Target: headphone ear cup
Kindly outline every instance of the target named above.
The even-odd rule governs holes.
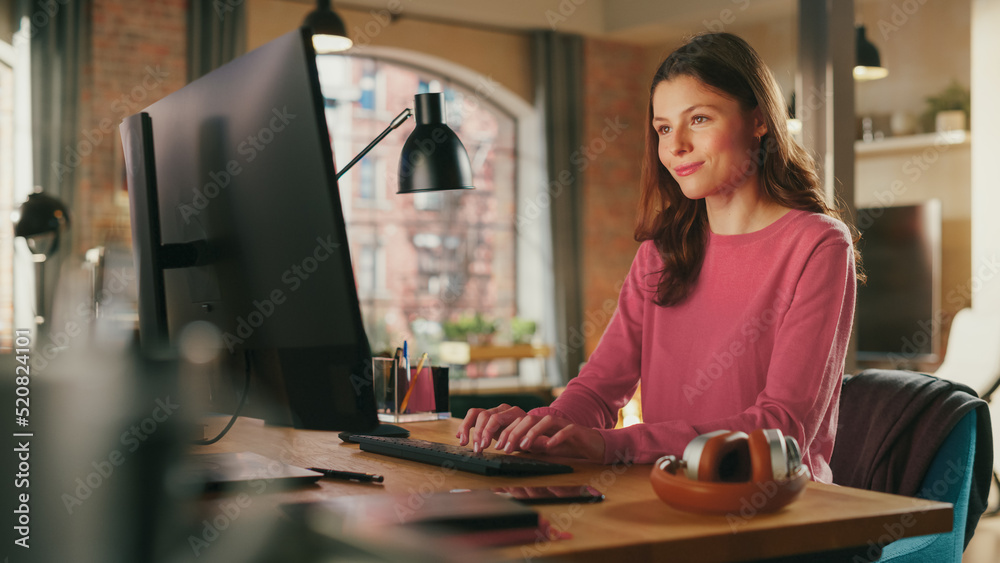
[[[786,447],[786,451],[788,458],[788,462],[789,474],[794,474],[802,465],[802,456],[800,447],[794,437],[790,436],[785,436],[784,439]]]
[[[689,479],[694,480],[698,480],[702,465],[705,448],[710,439],[717,436],[722,436],[731,432],[727,430],[718,430],[699,435],[690,441],[685,448],[681,458],[684,475]]]
[[[749,480],[751,464],[747,433],[739,432],[722,431],[708,434],[699,447],[690,452],[685,448],[685,460],[688,478],[705,482],[737,482]]]
[[[751,449],[754,460],[754,480],[760,482],[773,480],[782,481],[789,479],[801,465],[801,453],[794,438],[790,436],[786,436],[778,429],[758,429],[752,433],[750,438],[752,443]]]

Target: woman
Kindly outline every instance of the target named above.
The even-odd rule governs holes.
[[[777,428],[797,439],[814,480],[831,482],[829,463],[836,433],[839,392],[855,303],[855,251],[849,230],[826,204],[812,159],[789,137],[782,96],[770,71],[747,42],[729,33],[699,35],[667,57],[652,80],[640,201],[635,237],[641,244],[619,296],[618,308],[590,359],[551,406],[526,412],[511,406],[469,410],[456,437],[480,452],[497,439],[496,448],[509,452],[519,449],[611,463],[624,460],[648,463],[665,454],[679,455],[694,436],[717,429],[751,431],[757,428]],[[614,430],[618,411],[642,383],[643,424]]]

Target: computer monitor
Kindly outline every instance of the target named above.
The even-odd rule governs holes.
[[[125,120],[121,126],[129,187],[134,254],[139,288],[140,339],[146,352],[176,344],[183,328],[196,321],[206,321],[220,330],[226,355],[238,375],[245,360],[252,372],[254,383],[245,414],[259,414],[273,423],[322,430],[368,431],[378,426],[371,382],[371,349],[363,326],[313,49],[307,30],[295,30],[220,67]],[[236,391],[230,383],[214,391],[213,406],[225,412],[234,406]]]
[[[868,282],[859,286],[857,296],[857,315],[858,359],[862,361],[889,362],[896,367],[912,367],[921,362],[935,362],[939,354],[941,310],[940,300],[942,211],[940,200],[930,200],[921,204],[862,208],[858,210],[858,227],[862,234],[859,245]]]

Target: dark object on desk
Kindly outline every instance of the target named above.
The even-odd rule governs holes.
[[[330,469],[311,467],[308,470],[321,473],[324,478],[329,478],[355,481],[369,483],[380,483],[384,482],[384,476],[380,475]]]
[[[361,433],[341,432],[337,435],[343,442],[351,442],[358,443],[353,440],[353,436],[357,435],[376,436],[395,437],[408,438],[410,435],[410,431],[402,427],[390,424],[380,423],[373,431]]]
[[[569,485],[567,486],[516,486],[492,488],[491,491],[502,496],[506,496],[527,505],[550,504],[594,503],[603,501],[605,497],[600,491],[588,485]]]
[[[236,489],[243,487],[254,487],[266,483],[268,488],[292,487],[313,484],[322,477],[321,473],[288,464],[251,452],[238,453],[220,453],[194,454],[184,461],[188,464],[182,467],[182,477],[186,482],[203,485],[205,491],[216,491]]]
[[[844,379],[841,390],[840,409],[837,437],[830,463],[836,484],[869,490],[939,500],[938,482],[948,485],[946,494],[957,493],[955,480],[945,476],[933,477],[930,472],[939,458],[953,465],[969,457],[968,446],[973,446],[968,471],[959,472],[960,482],[971,479],[964,530],[956,530],[963,538],[962,546],[967,546],[988,503],[992,466],[992,432],[988,406],[967,386],[925,374],[902,370],[881,370],[869,369]],[[974,444],[966,443],[966,451],[960,455],[941,455],[953,431],[970,413],[974,413]]]
[[[451,444],[445,444],[414,439],[370,436],[355,434],[350,439],[360,444],[361,450],[434,465],[455,467],[460,470],[491,476],[525,476],[570,473],[574,470],[569,466],[515,455],[495,453],[473,453],[471,449]]]
[[[391,543],[414,533],[408,538],[426,546],[428,539],[445,542],[436,544],[438,550],[444,550],[517,544],[537,541],[543,523],[535,510],[518,502],[484,490],[456,492],[437,492],[419,496],[419,502],[414,502],[413,495],[374,494],[339,497],[317,503],[287,504],[283,510],[294,518],[303,518],[327,533],[352,537],[375,537]]]

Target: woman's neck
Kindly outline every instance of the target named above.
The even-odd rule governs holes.
[[[757,231],[766,227],[783,216],[789,209],[763,196],[756,182],[749,182],[739,189],[723,194],[713,195],[706,198],[706,207],[710,228],[713,233],[723,235],[739,235]]]

